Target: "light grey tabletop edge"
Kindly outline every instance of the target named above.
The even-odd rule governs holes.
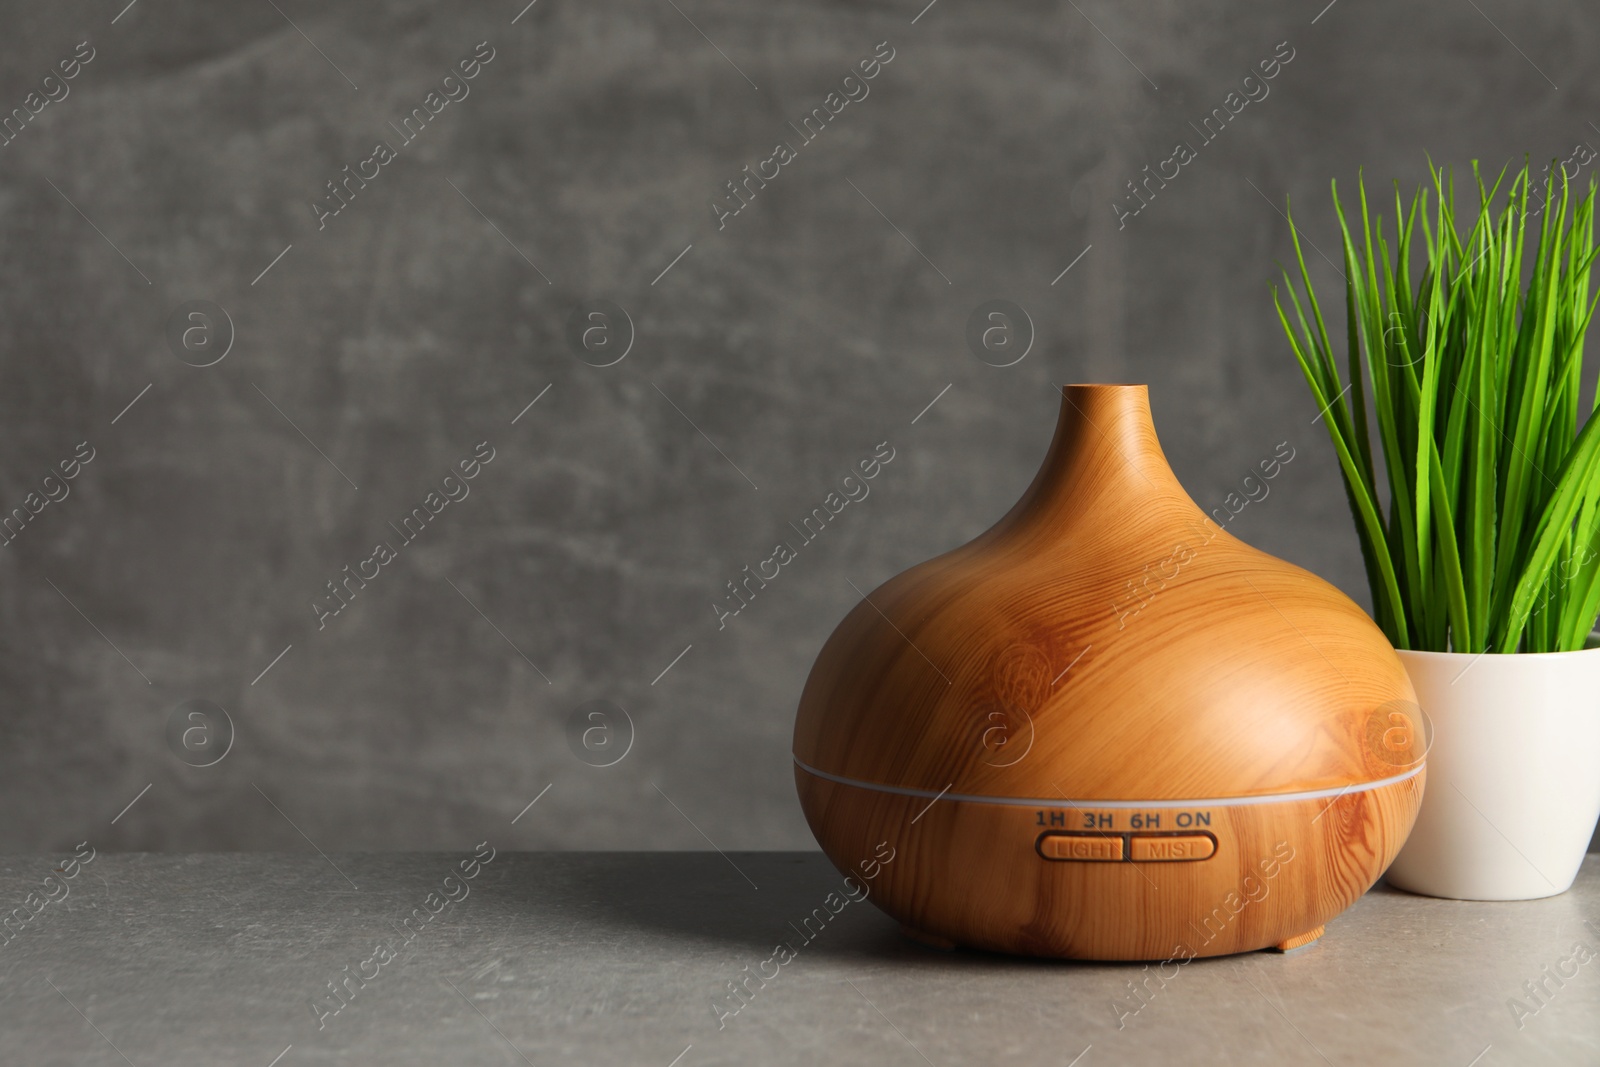
[[[841,877],[818,852],[493,852],[488,847],[456,853],[124,854],[0,855],[0,911],[15,909],[0,948],[0,1061],[33,1064],[518,1064],[932,1063],[1103,1064],[1117,1063],[1600,1064],[1600,856],[1590,856],[1571,891],[1545,900],[1507,903],[1458,902],[1412,896],[1380,885],[1329,925],[1326,938],[1305,950],[1158,965],[1025,960],[978,952],[935,953],[903,939],[887,916],[840,893]],[[803,921],[834,894],[826,926]]]

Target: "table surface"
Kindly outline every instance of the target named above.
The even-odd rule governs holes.
[[[941,953],[910,942],[872,904],[851,900],[807,940],[796,927],[844,886],[821,853],[499,853],[475,863],[471,849],[455,854],[100,854],[74,867],[61,856],[0,856],[0,901],[13,911],[11,939],[0,946],[0,1062],[35,1065],[300,1064],[590,1065],[823,1064],[1344,1064],[1600,1064],[1600,857],[1589,857],[1574,889],[1553,899],[1511,903],[1456,902],[1411,896],[1380,885],[1330,925],[1322,942],[1288,955],[1261,953],[1168,966],[1165,982],[1140,965],[1036,961],[968,951]],[[740,1001],[729,998],[728,982],[777,971]],[[768,962],[782,940],[797,949],[782,965]],[[1572,953],[1579,941],[1598,953],[1585,963]],[[1546,991],[1535,1000],[1523,984],[1543,980]]]

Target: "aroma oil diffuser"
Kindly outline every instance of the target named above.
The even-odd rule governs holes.
[[[1414,693],[1395,651],[1362,609],[1330,585],[1227,534],[1188,498],[1160,452],[1143,385],[1067,386],[1054,439],[1032,486],[999,523],[970,543],[894,577],[857,604],[823,646],[801,697],[794,738],[797,788],[806,817],[825,854],[844,872],[887,843],[895,850],[872,884],[872,900],[923,941],[1032,955],[1107,960],[1188,958],[1307,944],[1377,880],[1404,842],[1420,803],[1425,774]]]

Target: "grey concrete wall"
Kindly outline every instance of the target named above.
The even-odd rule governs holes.
[[[0,849],[60,848],[86,838],[107,849],[443,848],[511,832],[518,847],[809,847],[789,773],[792,711],[813,655],[857,593],[987,527],[1017,498],[1045,450],[1061,381],[1146,381],[1174,468],[1208,507],[1285,440],[1297,458],[1233,527],[1247,540],[1323,574],[1365,602],[1359,558],[1329,446],[1273,314],[1267,286],[1291,248],[1281,202],[1293,195],[1311,241],[1333,254],[1327,180],[1418,183],[1427,163],[1568,155],[1576,142],[1597,143],[1596,15],[1586,4],[1242,3],[791,4],[507,2],[200,5],[0,4],[0,110],[18,107],[85,40],[94,55],[0,154],[0,509],[62,489],[0,554]],[[883,441],[895,451],[870,490],[725,629],[712,609],[731,580]],[[969,315],[990,298],[1025,307],[1037,336],[1025,360],[1003,369],[978,361],[963,340]],[[587,766],[567,743],[575,708],[608,700],[632,717],[632,746],[613,767]],[[236,735],[220,763],[191,767],[168,740],[174,709],[196,699],[224,708]],[[566,324],[603,300],[626,311],[610,337],[631,350],[606,368],[576,358]],[[790,129],[883,42],[893,56],[810,144]],[[1274,53],[1293,57],[1211,144],[1191,129]],[[783,140],[799,147],[738,214],[718,220],[711,201]],[[1139,214],[1120,219],[1114,205],[1181,140],[1197,153]],[[397,553],[336,616],[312,605],[383,540]],[[387,525],[459,483],[470,489],[407,544]],[[222,307],[186,349],[167,339],[192,300]],[[348,199],[313,207],[346,165],[371,177]],[[407,144],[393,127],[432,93],[439,110]],[[482,41],[494,55],[465,86],[444,77]],[[494,457],[465,484],[442,480],[483,441]],[[94,456],[68,484],[43,481],[85,441]],[[1317,280],[1335,295],[1339,275],[1312,254]]]

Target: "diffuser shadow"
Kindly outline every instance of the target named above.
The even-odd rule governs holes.
[[[478,917],[486,922],[530,922],[571,931],[574,938],[609,941],[635,938],[681,945],[686,952],[709,952],[766,957],[781,942],[814,959],[937,967],[941,971],[989,972],[1019,968],[1094,969],[1129,965],[1012,956],[972,949],[945,951],[929,948],[901,934],[897,922],[871,904],[870,882],[847,883],[820,852],[746,852],[723,855],[707,851],[659,853],[507,853],[497,860],[499,883],[483,894]],[[1215,961],[1196,959],[1190,964],[1204,966]]]

